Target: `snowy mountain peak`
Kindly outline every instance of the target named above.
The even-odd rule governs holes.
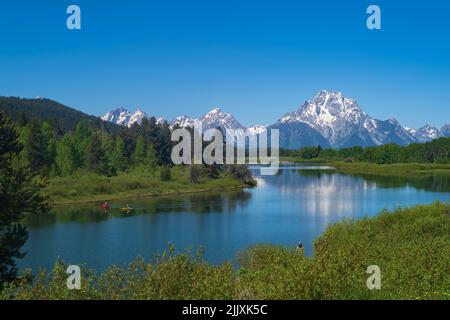
[[[405,127],[405,130],[409,133],[419,142],[428,142],[435,139],[443,137],[450,137],[450,124],[444,125],[440,130],[437,128],[429,124],[427,124],[417,129],[417,130],[413,128]]]
[[[128,125],[128,124],[131,114],[127,109],[120,107],[104,114],[101,118],[104,121],[112,122],[117,124],[120,125]]]
[[[342,136],[350,125],[363,126],[367,116],[358,106],[355,100],[344,97],[342,93],[333,91],[322,90],[315,95],[313,99],[306,102],[294,112],[286,114],[278,121],[282,123],[304,122],[320,132],[325,138],[330,139],[333,144]]]
[[[393,118],[391,118],[387,120],[390,124],[397,125],[399,125],[399,121],[398,123],[397,119]]]
[[[323,102],[329,99],[330,98],[338,100],[342,100],[344,98],[341,92],[324,90],[321,90],[315,95],[312,101],[319,103],[319,102]]]
[[[407,131],[410,135],[415,136],[417,131],[416,129],[408,127],[404,127],[405,131]]]
[[[379,120],[370,116],[361,109],[355,99],[345,97],[342,92],[327,90],[321,90],[313,96],[313,100],[307,100],[294,111],[284,114],[275,124],[268,126],[255,125],[247,128],[237,121],[232,114],[223,111],[217,107],[211,110],[198,120],[202,121],[203,130],[214,128],[229,129],[241,129],[249,135],[261,134],[274,128],[280,130],[280,146],[284,148],[295,148],[319,144],[325,147],[369,146],[393,143],[404,145],[415,142],[424,142],[444,136],[450,136],[450,124],[446,125],[440,130],[430,125],[425,126],[417,130],[401,126],[397,120],[393,118],[386,120]],[[125,126],[130,126],[136,123],[141,123],[143,118],[148,117],[146,113],[139,108],[132,113],[124,108],[118,108],[102,115],[101,119]],[[197,119],[186,116],[178,116],[170,122],[171,129],[177,125],[181,127],[192,127]],[[163,123],[164,119],[158,118],[157,123]]]
[[[250,135],[258,135],[265,132],[267,129],[267,127],[262,125],[254,125],[254,126],[247,128],[247,130],[246,132]]]
[[[377,145],[385,143],[387,141],[394,141],[401,144],[406,144],[412,142],[413,138],[405,131],[395,119],[391,119],[386,121],[380,121],[369,116],[362,110],[354,99],[345,97],[341,92],[322,90],[316,94],[312,100],[307,101],[295,111],[284,115],[278,122],[279,124],[288,123],[292,124],[299,123],[305,123],[320,133],[332,146],[371,145]]]
[[[443,136],[443,135],[440,130],[433,126],[429,124],[427,124],[422,127],[418,129],[415,135],[416,138],[421,142],[427,142],[438,138]]]
[[[208,114],[212,115],[215,114],[219,114],[221,113],[221,109],[219,107],[215,107],[217,108],[214,108],[210,111],[206,114]]]
[[[170,122],[170,124],[172,128],[176,125],[177,125],[182,128],[191,127],[193,127],[196,120],[196,119],[190,117],[185,115],[181,116],[178,116]]]
[[[120,107],[104,114],[101,118],[102,120],[114,123],[122,126],[126,126],[130,127],[136,123],[140,124],[144,118],[148,117],[145,112],[138,108],[132,113],[123,107]]]
[[[201,119],[202,123],[204,129],[214,128],[231,129],[240,129],[245,130],[246,128],[235,119],[230,113],[224,112],[219,108],[214,108],[203,116]]]
[[[138,108],[136,111],[131,114],[127,125],[130,127],[131,126],[136,123],[141,125],[142,119],[147,118],[147,114],[140,109]]]
[[[163,118],[161,117],[157,117],[159,118],[156,118],[156,124],[162,124],[167,121]],[[147,117],[148,119],[148,116]]]

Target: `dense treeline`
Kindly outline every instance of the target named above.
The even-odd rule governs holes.
[[[64,131],[59,127],[55,128],[50,121],[39,121],[39,119],[29,119],[24,113],[15,124],[15,128],[18,133],[20,142],[23,147],[14,160],[41,177],[50,178],[49,183],[45,190],[51,201],[58,201],[86,199],[88,195],[82,190],[89,190],[93,197],[123,196],[128,187],[130,193],[137,191],[153,193],[176,191],[180,186],[176,183],[187,183],[217,185],[207,179],[231,178],[237,180],[233,182],[229,179],[220,179],[223,185],[235,185],[238,180],[247,185],[255,185],[251,173],[245,165],[192,165],[173,171],[171,157],[172,146],[177,142],[171,142],[171,129],[167,122],[158,123],[154,117],[142,120],[141,124],[136,124],[131,127],[115,127],[113,131],[102,125],[83,118],[72,129]],[[103,177],[120,176],[120,179],[107,180],[112,188],[96,188]],[[63,194],[57,190],[62,182],[72,186]],[[166,182],[173,181],[174,185],[159,185],[159,181]],[[138,175],[145,181],[135,182]],[[188,189],[194,187],[187,185],[180,189]],[[156,186],[153,191],[150,185]],[[76,184],[80,188],[73,188]],[[58,177],[65,179],[54,179]]]
[[[141,124],[135,124],[130,128],[122,127],[112,132],[101,126],[96,126],[84,119],[78,122],[73,131],[62,132],[54,128],[51,123],[45,121],[41,123],[35,119],[29,120],[25,117],[18,122],[17,129],[20,136],[20,140],[24,147],[19,157],[19,161],[25,166],[44,177],[65,177],[82,172],[108,176],[114,176],[121,172],[127,172],[134,169],[158,169],[162,181],[171,181],[171,154],[173,143],[179,143],[171,141],[171,130],[167,122],[158,123],[154,117],[143,119]],[[233,165],[229,166],[215,165],[189,165],[190,182],[197,183],[202,176],[215,179],[223,172],[248,184],[254,184],[251,175],[246,166]]]
[[[307,160],[316,159],[321,159],[333,161],[339,160],[350,161],[361,161],[382,164],[405,163],[450,163],[450,138],[441,138],[425,143],[417,143],[406,146],[402,146],[395,144],[388,144],[380,146],[363,148],[358,146],[349,148],[335,149],[324,149],[319,146],[315,147],[307,147],[297,150],[283,150],[279,153],[284,156],[292,156]]]
[[[167,123],[157,124],[155,118],[143,120],[141,125],[130,128],[121,128],[115,133],[110,132],[104,128],[95,126],[85,119],[78,122],[73,132],[64,132],[58,131],[47,121],[40,123],[35,119],[31,120],[23,119],[18,123],[18,129],[20,140],[24,147],[19,158],[22,163],[41,175],[50,177],[59,176],[68,176],[79,170],[110,176],[137,166],[145,166],[154,167],[160,165],[169,165],[171,148],[170,129]]]

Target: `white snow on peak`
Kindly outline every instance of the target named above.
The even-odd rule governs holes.
[[[147,118],[147,114],[140,109],[138,107],[135,112],[130,115],[127,126],[130,127],[134,124],[136,123],[141,125],[142,119]]]
[[[416,129],[408,127],[404,127],[405,131],[406,131],[413,136],[415,136],[417,131]]]
[[[177,125],[181,128],[193,127],[196,120],[196,119],[190,117],[185,115],[181,116],[178,116],[171,121],[170,124],[171,128],[172,128],[176,125]]]
[[[102,120],[111,122],[115,123],[119,125],[127,125],[131,115],[129,111],[124,108],[120,107],[104,114],[101,118]]]
[[[416,129],[408,127],[404,127],[405,131],[406,131],[413,137],[417,139],[417,141],[422,142],[426,142],[445,136],[445,126],[440,130],[437,128],[429,124],[426,124],[420,128]]]
[[[230,113],[224,112],[219,108],[214,108],[203,116],[203,117],[199,119],[202,123],[204,129],[215,128],[219,127],[225,129],[241,129],[245,130],[245,127],[236,120]]]
[[[217,114],[221,112],[220,108],[217,107],[208,112],[208,114]]]
[[[322,136],[330,146],[373,145],[378,145],[391,142],[402,144],[421,141],[428,141],[444,135],[450,136],[450,126],[444,126],[441,131],[429,125],[416,130],[408,127],[402,127],[395,118],[383,121],[371,117],[362,110],[355,99],[345,97],[340,91],[320,90],[312,99],[306,101],[294,111],[284,114],[275,125],[284,129],[285,133],[300,134],[295,124],[306,124]],[[173,128],[177,125],[182,128],[193,127],[196,120],[202,121],[203,131],[211,128],[232,129],[240,129],[249,135],[255,135],[263,133],[272,126],[255,125],[247,128],[237,121],[232,114],[222,111],[219,107],[215,107],[198,119],[187,116],[179,116],[170,121],[170,127]],[[125,126],[130,126],[135,123],[141,123],[142,119],[150,117],[139,108],[132,113],[124,108],[118,108],[103,115],[101,119]],[[158,118],[156,123],[164,123],[164,119]],[[308,139],[309,137],[298,136],[298,139]],[[282,124],[290,124],[285,126]]]
[[[147,114],[138,107],[133,113],[122,107],[120,107],[104,114],[101,118],[102,120],[114,123],[118,125],[131,127],[132,125],[136,123],[140,124],[144,118],[150,118]],[[161,118],[158,118],[157,121],[161,121],[165,121]]]
[[[442,137],[443,135],[441,131],[435,127],[429,124],[426,124],[426,125],[418,129],[415,135],[417,139],[421,142],[425,142]]]
[[[397,141],[403,143],[409,143],[414,140],[399,124],[394,118],[386,121],[382,121],[372,118],[361,109],[355,99],[345,97],[341,92],[335,91],[321,90],[315,95],[313,99],[306,102],[293,112],[287,113],[278,120],[279,123],[306,123],[317,131],[332,145],[352,144],[352,143],[368,145],[374,144],[377,145],[392,141],[392,137],[396,136]]]
[[[368,129],[374,126],[370,121],[365,121],[367,116],[358,106],[355,100],[344,97],[341,92],[322,90],[314,96],[313,100],[307,101],[295,111],[284,115],[279,121],[280,123],[293,122],[303,122],[308,124],[312,127],[320,132],[325,138],[329,139],[333,142],[344,134],[350,124],[364,126]]]
[[[263,125],[255,125],[246,129],[246,131],[248,135],[258,135],[264,133],[267,129],[267,127]]]

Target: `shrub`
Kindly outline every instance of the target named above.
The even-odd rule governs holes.
[[[197,165],[190,165],[189,171],[190,173],[190,181],[193,183],[198,183],[201,176],[202,170],[201,166]]]
[[[170,167],[165,166],[160,168],[160,180],[163,181],[170,181],[171,179],[171,171]]]

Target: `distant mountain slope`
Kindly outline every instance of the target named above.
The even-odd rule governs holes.
[[[446,137],[450,137],[450,123],[445,124],[440,130],[442,134]]]
[[[443,137],[450,137],[450,123],[446,123],[441,129],[439,129],[429,124],[427,124],[423,126],[418,129],[410,128],[405,128],[411,135],[415,137],[418,142],[423,142],[421,143],[427,142]]]
[[[247,128],[234,118],[232,114],[222,111],[218,108],[214,108],[198,120],[202,121],[204,130],[211,128],[232,129],[242,129],[249,135],[255,135],[263,133],[268,129],[278,129],[280,137],[280,147],[294,149],[306,146],[315,146],[330,147],[375,146],[390,143],[395,143],[401,145],[407,145],[411,143],[424,142],[443,136],[450,136],[450,124],[445,126],[440,130],[430,126],[423,127],[418,130],[404,127],[395,119],[379,120],[372,117],[362,110],[355,99],[345,97],[341,92],[321,90],[312,99],[305,102],[293,112],[286,113],[275,123],[269,126],[258,125]],[[149,117],[139,109],[132,113],[125,109],[120,108],[105,114],[101,119],[125,126],[130,126],[135,122],[139,123],[143,117]],[[172,127],[176,125],[183,127],[193,126],[195,119],[188,116],[179,116],[169,122]]]
[[[297,149],[308,146],[315,146],[330,147],[329,143],[318,131],[313,128],[308,124],[303,122],[283,123],[278,123],[267,127],[270,136],[270,129],[279,129],[279,137],[280,139],[279,144],[281,148],[292,149]]]
[[[296,110],[282,116],[278,121],[280,130],[288,130],[286,124],[301,123],[305,123],[318,132],[326,139],[331,146],[336,147],[367,146],[374,146],[393,142],[403,145],[416,142],[416,139],[412,136],[394,119],[383,121],[371,117],[360,108],[356,100],[344,97],[340,92],[322,90],[311,100],[307,101]],[[303,140],[308,144],[308,142],[303,136]]]
[[[419,141],[420,142],[427,142],[444,136],[439,129],[428,124],[416,130],[415,136]]]
[[[120,107],[104,114],[101,118],[104,121],[113,123],[121,126],[125,126],[130,127],[135,124],[140,124],[144,118],[151,118],[145,112],[138,108],[133,113],[124,108]],[[162,118],[157,118],[156,121],[157,123],[161,123],[165,120]]]
[[[23,114],[29,119],[36,119],[39,121],[49,121],[57,123],[60,129],[67,131],[73,131],[80,120],[86,120],[93,124],[99,124],[102,122],[98,117],[86,114],[73,108],[64,105],[53,100],[40,98],[32,99],[13,97],[0,97],[0,111],[2,111],[11,118],[16,121],[20,119]],[[101,123],[110,129],[116,128],[116,125],[106,122]]]

